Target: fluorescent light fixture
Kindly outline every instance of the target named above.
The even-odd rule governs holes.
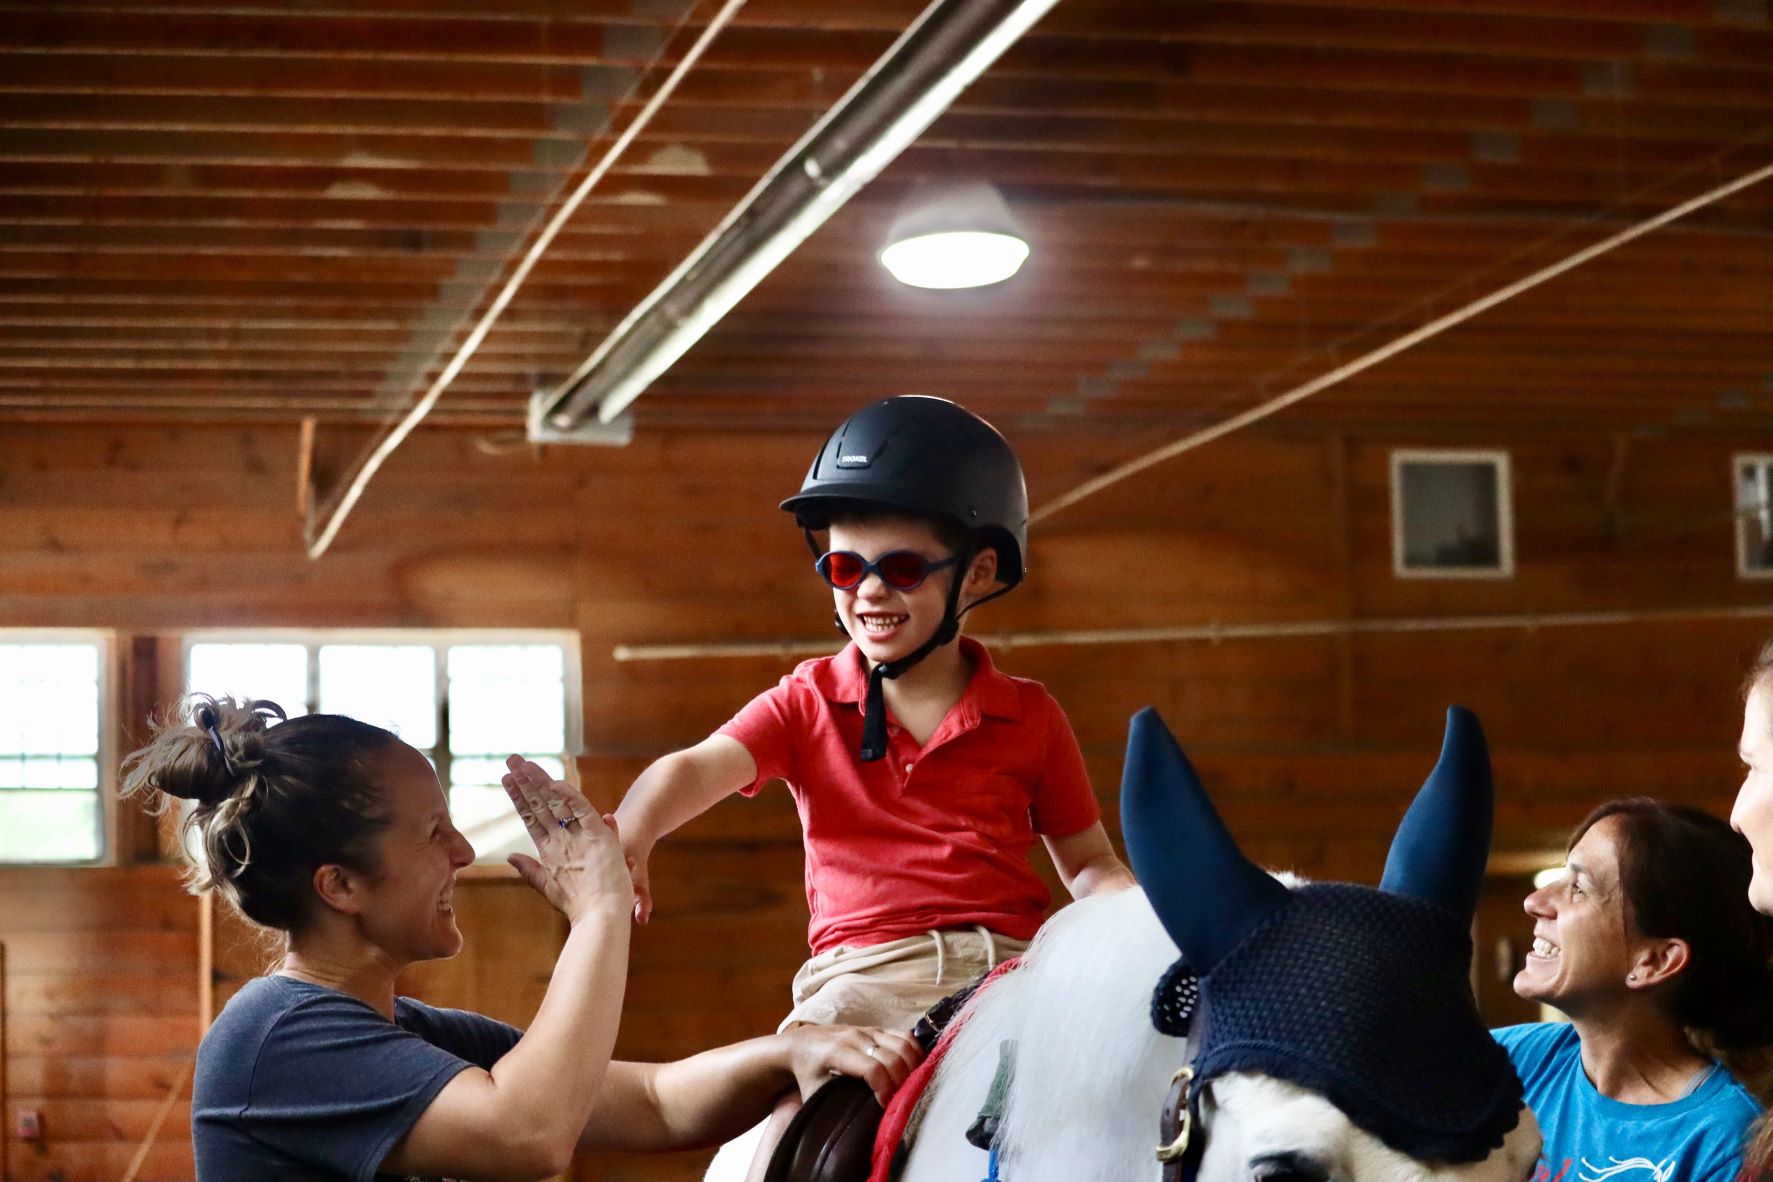
[[[898,281],[919,288],[954,289],[977,287],[1002,282],[1015,274],[1029,255],[1029,246],[1016,226],[1000,193],[986,182],[942,186],[921,186],[910,195],[888,234],[888,244],[880,253],[880,261]]]
[[[1054,4],[1057,0],[935,0],[856,85],[772,169],[660,286],[641,302],[565,381],[532,399],[530,419],[566,432],[589,415],[610,424],[783,259],[905,148],[974,80]]]

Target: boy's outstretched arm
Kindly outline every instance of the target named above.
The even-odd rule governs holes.
[[[656,759],[632,784],[615,813],[635,889],[634,919],[646,923],[652,910],[648,861],[654,843],[728,796],[750,785],[757,777],[757,765],[745,746],[729,736],[715,734],[690,748]]]
[[[1098,821],[1088,828],[1064,837],[1043,836],[1043,841],[1065,886],[1075,899],[1124,890],[1137,884],[1133,875],[1116,855],[1102,823]]]

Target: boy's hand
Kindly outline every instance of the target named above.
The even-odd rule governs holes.
[[[633,916],[635,923],[643,925],[649,921],[653,904],[651,894],[648,861],[650,849],[637,846],[630,847],[624,842],[627,867],[631,878],[634,895]]]

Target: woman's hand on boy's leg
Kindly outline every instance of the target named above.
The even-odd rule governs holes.
[[[882,1107],[925,1055],[920,1046],[906,1034],[876,1027],[801,1025],[775,1037],[788,1040],[789,1064],[804,1099],[835,1074],[857,1077],[869,1085]]]

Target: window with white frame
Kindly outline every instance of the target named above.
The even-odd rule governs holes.
[[[1505,451],[1437,449],[1395,450],[1391,455],[1391,496],[1394,570],[1399,577],[1458,578],[1495,578],[1512,576],[1514,569],[1511,479],[1509,456]]]
[[[95,633],[0,632],[0,863],[90,863],[107,857],[106,757],[105,705],[108,688],[109,639]]]
[[[1738,454],[1733,459],[1733,480],[1735,491],[1735,507],[1737,574],[1744,578],[1773,578],[1773,454]]]
[[[389,729],[430,758],[448,794],[453,818],[485,861],[502,861],[505,854],[528,844],[499,783],[507,754],[521,753],[560,778],[578,744],[579,688],[576,638],[564,633],[332,632],[317,634],[201,634],[186,639],[186,683],[188,690],[275,701],[292,717],[313,712],[342,714]]]

